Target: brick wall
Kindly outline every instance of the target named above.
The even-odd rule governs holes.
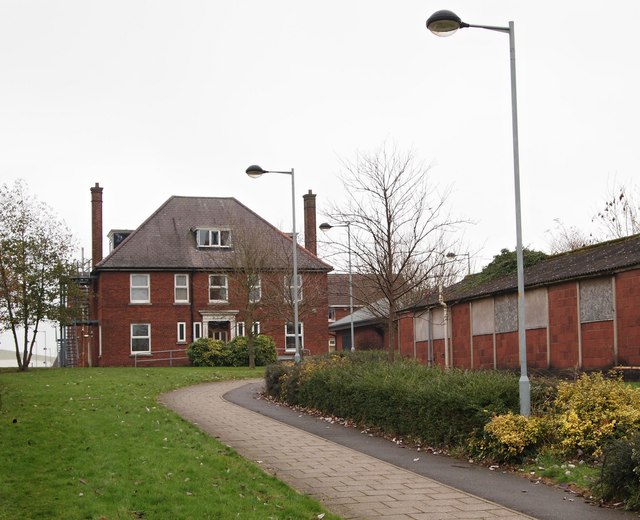
[[[202,322],[201,311],[213,312],[238,311],[235,317],[236,321],[244,321],[241,302],[233,288],[233,278],[229,275],[229,303],[209,304],[208,273],[192,273],[190,279],[191,287],[189,303],[174,303],[174,272],[150,272],[150,304],[130,304],[130,274],[126,272],[101,272],[98,287],[97,316],[101,327],[102,345],[102,357],[99,364],[103,366],[131,366],[134,360],[130,353],[130,324],[147,323],[151,325],[151,351],[183,349],[193,340],[193,322]],[[303,324],[304,348],[310,350],[313,355],[327,352],[328,323],[327,317],[326,273],[303,274],[305,284],[308,276],[315,291],[307,297],[309,305],[301,306],[304,310],[299,319]],[[269,314],[266,307],[257,311],[255,319],[261,321],[261,332],[272,336],[277,346],[283,349],[285,342],[285,315],[278,316]],[[177,341],[177,322],[186,322],[187,341],[183,344]],[[167,361],[153,365],[165,365]],[[155,357],[166,357],[158,353]]]
[[[469,302],[449,307],[449,318],[451,322],[452,337],[450,342],[450,346],[452,353],[452,364],[457,368],[471,368],[470,324],[470,307]]]
[[[539,329],[528,330],[526,334],[527,352],[527,365],[531,368],[545,369],[549,368],[548,364],[547,347],[547,328],[543,328]]]
[[[636,270],[617,274],[616,279],[616,300],[618,335],[618,362],[623,365],[630,366],[640,366],[640,270]]]
[[[520,366],[519,358],[518,333],[517,332],[513,332],[498,334],[496,336],[496,356],[498,368],[505,369],[515,369]]]
[[[481,335],[473,337],[473,350],[474,354],[473,359],[473,368],[480,369],[490,369],[494,368],[493,335]]]
[[[588,369],[602,368],[614,365],[614,340],[613,321],[603,321],[599,322],[587,323],[581,325],[582,341],[582,369]]]
[[[577,290],[575,281],[548,287],[548,293],[550,324],[550,367],[557,369],[571,368],[578,366],[578,331]]]

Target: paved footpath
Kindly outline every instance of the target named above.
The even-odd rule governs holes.
[[[539,515],[521,513],[471,493],[465,492],[394,464],[337,443],[259,413],[258,407],[284,408],[263,401],[254,411],[230,402],[224,395],[249,389],[248,383],[258,389],[261,382],[244,380],[204,384],[185,388],[160,396],[160,402],[177,412],[182,417],[237,451],[242,456],[259,464],[267,471],[301,492],[315,497],[329,510],[348,519],[419,520],[472,519],[516,519],[549,518],[586,520],[590,518],[607,519],[611,518],[628,519],[627,514],[580,504],[567,502],[565,497],[556,497],[558,510],[548,503],[544,504]],[[367,436],[352,428],[345,428],[340,436],[349,436],[361,443]],[[427,454],[417,454],[408,450],[400,450],[405,457],[413,457],[413,461],[429,458]],[[318,431],[338,428],[325,426],[316,418],[307,418],[315,423]],[[552,500],[544,496],[539,498],[529,494],[528,498],[534,503]],[[495,475],[481,472],[489,477],[484,486],[501,486],[490,481]],[[517,477],[520,487],[529,481]],[[287,414],[301,415],[287,410]]]

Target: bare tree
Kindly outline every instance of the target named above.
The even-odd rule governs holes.
[[[0,330],[8,330],[12,333],[19,370],[28,370],[38,330],[43,321],[64,321],[66,316],[74,313],[74,308],[62,306],[60,300],[60,288],[74,273],[72,260],[73,242],[70,232],[52,213],[49,207],[30,196],[27,186],[21,181],[17,181],[11,189],[6,185],[0,186]]]
[[[574,226],[567,226],[558,219],[554,219],[555,225],[554,229],[548,231],[550,236],[549,245],[550,254],[557,254],[575,250],[596,243],[597,239],[591,234],[587,234]]]
[[[272,264],[272,254],[273,246],[269,242],[266,234],[256,227],[249,225],[245,222],[233,224],[233,254],[231,258],[231,270],[233,274],[233,282],[230,286],[231,298],[241,306],[244,323],[244,332],[247,338],[247,345],[249,360],[249,368],[255,368],[255,324],[259,319],[259,311],[263,299],[266,295],[263,286],[264,282],[263,277],[269,271]]]
[[[359,155],[352,161],[344,161],[342,178],[347,200],[340,205],[334,204],[327,216],[335,221],[351,222],[352,234],[351,250],[354,270],[366,278],[382,297],[382,302],[368,302],[371,311],[385,320],[388,331],[388,349],[390,361],[394,358],[397,318],[400,309],[411,305],[424,296],[426,290],[435,286],[454,269],[454,262],[448,261],[446,252],[453,250],[452,231],[464,221],[452,219],[445,206],[449,191],[439,193],[436,186],[431,184],[427,168],[416,162],[412,153],[402,153],[384,145],[372,153]]]
[[[640,204],[634,195],[635,191],[632,187],[627,187],[623,185],[614,186],[609,191],[604,204],[604,208],[597,213],[592,220],[602,227],[607,237],[613,239],[640,233]]]
[[[235,218],[232,214],[227,217],[232,229],[232,254],[226,259],[224,268],[230,270],[233,282],[229,286],[231,299],[241,308],[249,356],[249,367],[255,368],[255,335],[254,324],[260,320],[262,332],[270,333],[261,317],[269,316],[273,322],[293,323],[294,305],[292,286],[292,245],[289,237],[257,219],[251,220]],[[299,316],[300,322],[323,305],[326,309],[326,272],[331,268],[316,272],[305,269],[304,253],[300,248],[298,252],[299,268]]]

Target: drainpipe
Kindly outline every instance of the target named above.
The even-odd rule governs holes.
[[[415,361],[417,358],[417,352],[416,331],[416,313],[415,308],[414,306],[413,312],[413,316],[412,320],[413,328],[412,334],[413,338],[413,357]]]
[[[439,303],[443,308],[444,334],[445,361],[445,368],[450,368],[450,363],[448,333],[448,307],[443,298],[443,288],[441,283],[439,289]]]
[[[428,336],[427,353],[428,365],[429,367],[433,366],[434,362],[433,349],[433,317],[432,310],[433,309],[429,308],[428,313]]]

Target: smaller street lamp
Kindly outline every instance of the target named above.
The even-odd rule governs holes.
[[[349,283],[349,295],[350,317],[351,348],[351,352],[355,352],[354,327],[353,304],[353,290],[351,248],[351,234],[350,230],[351,222],[349,221],[340,224],[336,224],[332,225],[328,223],[322,223],[319,227],[324,233],[335,227],[347,227],[348,247],[348,261]]]
[[[267,171],[257,165],[251,165],[246,170],[246,174],[252,178],[258,178],[267,173],[273,173],[291,175],[292,213],[292,250],[293,272],[293,284],[292,297],[294,304],[294,334],[295,354],[294,359],[295,363],[299,363],[301,359],[299,335],[299,321],[298,302],[299,294],[297,260],[297,239],[295,213],[295,177],[293,168],[289,171]]]
[[[467,256],[468,272],[467,274],[469,275],[471,274],[470,259],[470,254],[468,253],[461,253],[448,252],[445,256],[450,259],[454,259],[458,257],[459,256]]]

